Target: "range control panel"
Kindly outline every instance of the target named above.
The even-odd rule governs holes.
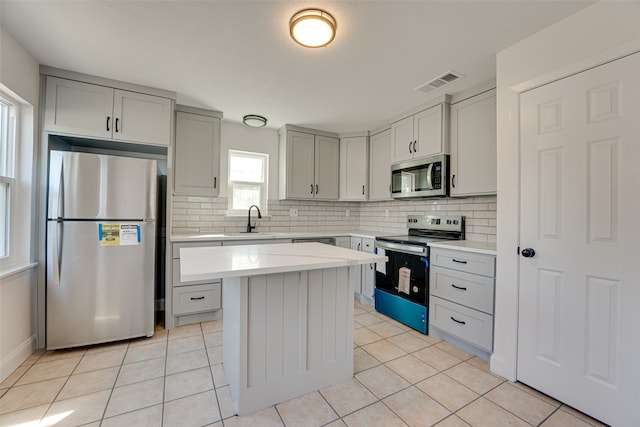
[[[407,225],[409,229],[428,230],[457,231],[462,231],[464,226],[464,216],[433,215],[409,215],[407,218]]]

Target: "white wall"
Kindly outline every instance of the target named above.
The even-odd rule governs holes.
[[[518,275],[519,257],[515,251],[518,246],[519,208],[519,132],[518,119],[519,92],[566,76],[614,58],[640,45],[640,2],[623,2],[601,1],[532,36],[497,54],[498,174],[498,203],[497,240],[498,254],[495,309],[494,352],[491,361],[491,370],[511,380],[516,379],[518,303]]]
[[[32,219],[35,187],[34,160],[38,118],[39,82],[39,66],[36,60],[24,49],[0,26],[0,85],[15,98],[24,103],[21,114],[29,120],[20,124],[20,133],[21,137],[17,155],[19,162],[20,175],[16,177],[16,188],[12,196],[14,218],[23,219],[17,223],[12,222],[11,233],[12,242],[19,244],[12,247],[14,255],[18,255],[10,265],[5,264],[1,266],[0,276],[0,380],[4,379],[32,353],[36,345],[36,304],[37,280],[35,266],[31,264],[35,251],[35,229],[32,229]]]
[[[221,184],[220,191],[220,197],[227,197],[228,165],[228,149],[269,154],[269,184],[268,199],[278,199],[278,137],[277,130],[266,128],[252,128],[240,123],[234,122],[228,122],[223,119],[221,129],[221,144],[220,177]]]

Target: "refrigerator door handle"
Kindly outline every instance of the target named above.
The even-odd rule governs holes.
[[[60,286],[61,252],[62,239],[58,237],[63,234],[64,228],[63,221],[59,220],[49,221],[47,241],[47,284],[51,286]]]
[[[52,151],[50,157],[49,187],[48,214],[48,219],[54,219],[65,216],[62,211],[63,205],[63,196],[62,192],[63,186],[63,161],[64,155],[62,152]]]

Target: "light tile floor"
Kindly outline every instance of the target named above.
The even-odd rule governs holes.
[[[151,339],[140,339],[65,351],[37,352],[0,384],[0,426],[132,426],[252,426],[433,426],[447,427],[470,426],[516,426],[577,427],[604,425],[520,383],[511,383],[489,372],[487,362],[450,344],[416,332],[356,302],[354,329],[354,378],[243,417],[235,416],[231,397],[222,367],[222,325],[219,320],[180,327],[167,331],[161,328]]]

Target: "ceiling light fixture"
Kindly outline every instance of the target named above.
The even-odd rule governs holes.
[[[253,114],[248,114],[243,117],[243,123],[248,126],[258,128],[266,126],[267,122],[266,118],[262,116]]]
[[[293,15],[290,21],[290,35],[294,41],[302,46],[312,48],[325,47],[334,40],[336,32],[336,21],[330,14],[325,11],[318,9],[304,9]]]

